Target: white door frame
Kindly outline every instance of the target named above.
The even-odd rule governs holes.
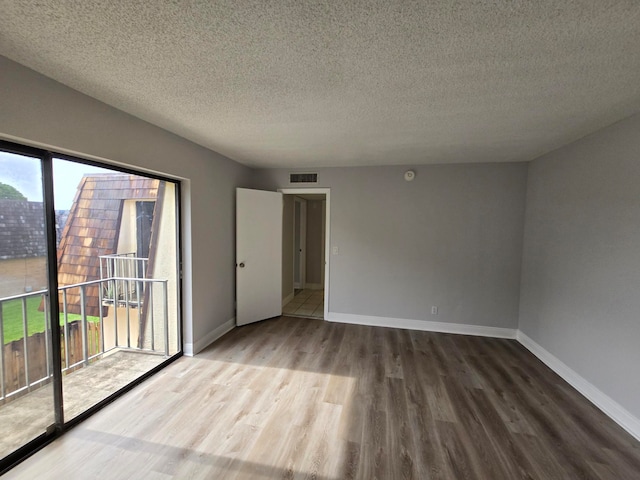
[[[281,188],[277,190],[285,195],[308,194],[324,194],[326,201],[325,236],[325,249],[324,288],[324,319],[327,320],[329,311],[329,300],[330,258],[330,188]]]
[[[293,231],[294,239],[293,243],[294,245],[294,258],[293,263],[295,268],[295,256],[300,253],[299,258],[298,272],[299,281],[296,288],[295,271],[293,281],[294,289],[298,288],[302,289],[306,288],[306,225],[307,201],[303,198],[294,196],[294,233]],[[295,243],[296,227],[299,227],[299,246],[303,252],[301,253],[295,251]],[[299,224],[296,226],[295,211],[295,204],[298,203],[300,209]]]

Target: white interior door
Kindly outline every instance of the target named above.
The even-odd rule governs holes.
[[[237,303],[236,324],[243,325],[281,315],[282,311],[282,224],[283,210],[281,193],[239,188],[235,190],[237,195],[236,210],[236,295]]]

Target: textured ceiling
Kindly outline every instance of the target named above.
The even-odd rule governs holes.
[[[251,166],[307,166],[376,165],[530,160],[640,110],[640,0],[602,0],[368,1],[246,0],[202,1],[77,0],[0,0],[0,53],[95,98]]]

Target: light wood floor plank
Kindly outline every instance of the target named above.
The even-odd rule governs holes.
[[[339,480],[343,479],[500,480],[592,479],[597,480],[640,479],[640,444],[598,410],[515,341],[338,324],[299,318],[283,317],[235,329],[195,358],[181,358],[6,474],[6,478],[71,479],[293,479]]]

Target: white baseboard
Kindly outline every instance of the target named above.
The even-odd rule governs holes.
[[[324,284],[322,283],[306,283],[304,288],[306,289],[315,290],[320,290],[324,288]]]
[[[193,343],[184,343],[183,354],[187,356],[194,356],[215,341],[236,327],[236,319],[234,317],[218,327],[204,337]]]
[[[446,333],[504,338],[515,339],[517,330],[506,328],[482,326],[428,321],[423,320],[405,319],[373,316],[328,312],[325,320],[335,322],[361,325],[374,326]]]
[[[291,292],[289,295],[282,300],[282,305],[283,307],[287,305],[293,299],[295,295],[295,292]]]
[[[640,440],[640,420],[611,398],[577,373],[568,366],[521,331],[517,331],[517,340],[526,348],[568,383],[608,416],[629,433],[638,440]]]

